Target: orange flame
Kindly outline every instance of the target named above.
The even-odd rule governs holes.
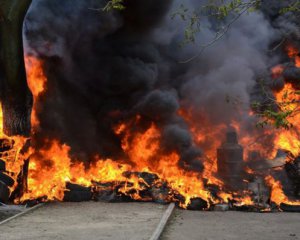
[[[4,136],[4,132],[3,119],[3,114],[2,105],[0,102],[0,133],[1,137]]]
[[[271,188],[271,201],[277,204],[278,205],[281,203],[285,203],[291,205],[300,205],[300,201],[290,201],[284,193],[283,190],[282,186],[280,182],[275,180],[272,176],[268,175],[265,179],[267,183]]]
[[[40,124],[37,116],[37,107],[36,103],[39,96],[41,94],[45,91],[47,79],[44,74],[42,61],[33,56],[26,56],[25,59],[25,63],[27,71],[27,79],[28,85],[33,95],[34,99],[33,107],[32,109],[31,122],[33,129]]]
[[[119,190],[135,199],[141,199],[138,193],[141,189],[139,182],[142,180],[133,176],[129,178],[124,176],[124,172],[129,171],[148,172],[157,174],[162,181],[167,181],[171,188],[186,197],[183,206],[189,203],[191,197],[200,197],[206,200],[210,197],[210,193],[204,189],[203,183],[200,175],[195,173],[185,171],[179,167],[179,158],[178,153],[162,154],[159,148],[160,132],[154,123],[144,131],[132,134],[130,130],[132,125],[123,123],[115,127],[115,133],[122,138],[122,148],[128,159],[115,161],[108,159],[102,159],[96,155],[92,164],[86,168],[82,163],[75,163],[70,156],[70,147],[61,143],[57,140],[47,140],[43,148],[39,149],[33,149],[32,147],[28,153],[30,160],[28,182],[28,192],[24,195],[22,200],[29,199],[33,199],[44,196],[51,200],[57,199],[62,200],[64,196],[65,187],[67,181],[87,186],[92,186],[94,181],[103,183],[113,181],[122,182],[126,182],[130,181],[133,185],[126,185]],[[36,113],[36,109],[38,105],[39,97],[45,90],[47,80],[43,72],[42,63],[37,59],[33,57],[26,57],[28,83],[34,97],[33,116],[32,120],[34,127],[38,127],[39,123]],[[135,123],[140,120],[140,115],[134,119]],[[137,192],[132,194],[130,191],[133,187]]]
[[[295,64],[295,66],[299,68],[300,66],[300,58],[299,54],[300,54],[298,49],[295,47],[291,45],[288,45],[286,49],[287,49],[287,54],[289,57],[290,58],[294,60]]]
[[[2,160],[6,163],[6,173],[15,181],[14,186],[11,187],[11,192],[16,188],[17,184],[17,179],[18,175],[21,171],[25,158],[20,154],[19,154],[24,145],[26,141],[26,138],[21,136],[8,136],[4,133],[3,122],[3,117],[4,119],[1,102],[0,105],[0,138],[2,142],[5,146],[10,148],[6,151],[0,153],[0,156]]]
[[[92,163],[88,166],[73,160],[70,155],[70,147],[55,139],[48,139],[41,149],[32,149],[26,154],[30,155],[30,160],[28,182],[28,192],[24,194],[23,199],[32,199],[45,196],[50,200],[63,200],[66,182],[71,182],[86,186],[94,186],[94,182],[126,182],[119,190],[134,199],[141,200],[139,193],[143,188],[139,183],[144,180],[136,176],[125,177],[124,172],[130,171],[154,173],[159,177],[159,181],[168,183],[172,190],[185,197],[185,202],[180,204],[185,208],[192,198],[197,197],[214,202],[220,201],[212,198],[210,192],[205,188],[204,179],[210,184],[214,184],[223,189],[223,182],[216,177],[217,167],[216,150],[221,144],[222,136],[227,127],[224,123],[214,127],[203,113],[200,128],[193,120],[191,109],[181,109],[178,114],[184,118],[190,127],[195,143],[205,150],[204,172],[202,174],[185,170],[179,166],[180,158],[178,152],[163,153],[160,148],[161,132],[154,122],[146,129],[134,132],[131,128],[141,120],[140,116],[127,123],[121,123],[114,128],[116,135],[120,137],[125,159],[103,159],[99,156],[95,156]],[[26,58],[28,84],[34,96],[34,102],[32,120],[35,129],[39,126],[37,111],[39,96],[45,92],[47,80],[44,74],[41,61],[32,56]],[[296,133],[280,130],[276,135],[274,142],[274,149],[283,148],[290,151],[295,155],[299,154],[299,138]],[[281,186],[269,177],[265,179],[272,187],[272,198],[277,202],[289,200],[279,192],[280,196],[279,200],[274,199]],[[286,96],[296,98],[293,94],[286,94],[285,91],[294,91],[292,85],[286,84],[284,89],[276,95],[276,99],[279,103]],[[257,137],[253,132],[252,136],[243,134],[240,140],[244,146],[249,146]],[[218,195],[222,202],[234,198],[234,194],[221,191]],[[237,199],[243,204],[249,205],[254,204],[247,192],[243,196]],[[278,65],[272,71],[275,76],[282,74],[283,67]],[[243,133],[240,122],[232,121],[232,125],[236,128],[239,133]],[[291,116],[290,120],[294,123],[299,122],[298,116]],[[256,146],[264,154],[266,149]],[[250,110],[249,116],[254,117]],[[291,108],[296,107],[290,104]]]
[[[300,114],[298,114],[300,95],[296,94],[296,91],[290,83],[286,83],[283,89],[279,92],[275,94],[276,101],[284,112],[291,111],[291,115],[287,117],[287,120],[293,125],[292,129],[285,130],[281,130],[277,132],[275,141],[274,141],[276,149],[284,149],[290,151],[294,156],[298,156],[300,153],[300,142],[299,129],[298,124],[300,120]]]
[[[281,76],[284,70],[284,66],[283,66],[279,64],[279,65],[274,66],[276,67],[271,68],[272,78],[276,79],[277,78]]]

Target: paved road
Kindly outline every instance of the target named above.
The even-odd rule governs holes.
[[[167,206],[149,203],[113,203],[86,202],[82,203],[51,203],[0,226],[0,240],[115,240],[148,240],[156,227]],[[300,214],[282,213],[266,213],[262,214],[256,213],[234,212],[201,212],[176,209],[170,222],[163,235],[162,240],[271,240],[300,240]]]
[[[86,202],[84,203],[52,203],[42,207],[0,226],[0,239],[5,240],[94,240],[148,240],[159,222],[161,217],[167,206],[149,203],[112,203]]]
[[[165,231],[162,238],[164,240],[300,240],[300,213],[256,213],[234,212],[201,212],[180,210],[176,209],[174,213],[173,217]]]
[[[26,208],[22,206],[10,205],[1,205],[0,208],[0,221],[4,221],[3,220],[13,216],[17,214],[26,210]]]

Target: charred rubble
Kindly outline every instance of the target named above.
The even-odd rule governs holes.
[[[191,198],[187,206],[185,204],[186,200],[184,196],[174,190],[166,181],[162,181],[156,174],[147,172],[124,172],[123,176],[128,180],[124,181],[98,182],[93,182],[91,187],[87,187],[69,182],[66,183],[66,188],[63,201],[70,202],[94,201],[117,202],[146,201],[164,204],[171,202],[176,202],[179,207],[185,206],[186,210],[204,210],[225,211],[229,210],[262,212],[267,211],[278,211],[299,212],[299,205],[291,205],[283,203],[277,206],[270,201],[270,189],[266,186],[261,174],[246,173],[245,169],[246,164],[243,160],[243,149],[238,143],[237,133],[231,128],[226,135],[225,141],[217,151],[218,159],[218,175],[224,182],[225,191],[235,191],[234,197],[238,198],[243,197],[244,193],[251,197],[253,203],[240,205],[239,201],[232,199],[227,199],[227,203],[220,203],[216,204],[212,201],[208,202],[198,197]],[[14,179],[8,175],[12,174],[6,171],[6,164],[1,158],[0,163],[0,202],[8,202],[12,195],[16,197],[18,193],[11,193],[10,189],[15,183]],[[299,158],[295,158],[284,165],[285,172],[292,181],[294,189],[294,197],[299,197],[299,181],[300,177],[299,170]],[[1,155],[7,159],[7,157],[14,144],[13,140],[3,138],[1,141]],[[218,200],[218,194],[222,189],[216,185],[208,184],[205,186],[211,193],[212,199]],[[47,201],[47,196],[36,199],[23,201],[23,205],[32,206],[41,202]],[[24,188],[23,182],[25,178],[19,175],[17,184]],[[138,187],[131,182],[131,178],[139,178]]]
[[[280,180],[283,174],[285,178],[280,182],[284,182],[287,175],[293,182],[285,185],[293,188],[295,192],[290,192],[284,188],[287,196],[297,199],[299,192],[299,182],[300,178],[299,157],[293,160],[285,163],[284,166],[280,166],[279,172],[271,167],[260,170],[260,173],[247,173],[245,170],[247,165],[243,160],[243,149],[238,143],[237,133],[231,128],[226,135],[226,139],[222,145],[217,151],[218,159],[218,177],[224,181],[224,186],[223,190],[230,192],[235,192],[233,196],[238,199],[243,197],[245,193],[250,197],[252,202],[248,204],[242,204],[237,200],[231,199],[227,199],[228,203],[218,203],[208,202],[198,197],[190,199],[189,204],[185,208],[189,210],[206,210],[223,211],[232,210],[253,212],[278,211],[299,212],[299,205],[291,205],[283,203],[278,206],[270,200],[271,189],[265,184],[263,171],[270,173],[271,169],[273,177]],[[104,183],[98,182],[93,182],[93,187],[85,187],[67,182],[64,201],[68,201],[75,202],[92,200],[97,201],[114,202],[147,201],[165,204],[171,202],[176,202],[179,207],[183,206],[185,202],[185,197],[178,192],[174,192],[167,182],[162,182],[156,174],[145,172],[124,172],[124,176],[129,180],[125,182],[108,182]],[[211,193],[212,198],[218,201],[218,194],[221,190],[218,185],[207,184],[206,187]],[[130,189],[134,185],[129,181],[132,176],[139,178],[139,188],[133,188],[125,193],[124,188]]]

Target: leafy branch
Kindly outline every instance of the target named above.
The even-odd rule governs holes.
[[[266,90],[264,85],[262,82],[260,83],[262,91],[267,100],[267,103],[253,102],[251,107],[255,112],[257,116],[261,119],[257,124],[257,126],[263,127],[267,125],[272,125],[276,127],[276,128],[280,128],[289,129],[293,127],[292,119],[299,114],[300,110],[300,91],[292,89],[284,90],[275,100],[274,96],[270,96]]]
[[[109,12],[113,10],[118,10],[120,11],[125,9],[124,2],[124,0],[109,0],[105,5],[104,7],[98,8],[90,8],[90,10],[101,11]]]
[[[104,6],[102,10],[104,11],[119,10],[124,10],[125,8],[124,3],[123,5],[123,0],[109,0],[105,6]]]
[[[196,35],[201,32],[201,19],[204,17],[212,17],[220,21],[220,25],[219,29],[215,34],[212,40],[205,44],[199,45],[199,50],[196,54],[189,58],[185,60],[181,61],[181,63],[187,63],[194,60],[200,56],[205,49],[212,46],[219,40],[223,38],[230,28],[243,14],[248,13],[255,11],[260,8],[264,0],[233,0],[229,1],[221,0],[210,0],[209,4],[205,5],[193,10],[188,8],[181,4],[178,10],[171,15],[172,18],[178,17],[187,24],[184,31],[184,39],[180,45],[183,46],[189,44],[195,44],[196,40]],[[300,11],[300,0],[296,0],[286,7],[279,12],[283,14],[291,11]],[[224,21],[227,17],[228,19],[227,23],[223,25]]]
[[[300,1],[298,0],[296,1],[288,6],[289,7],[286,7],[282,9],[281,9],[280,13],[285,14],[283,13],[292,12],[300,12]]]
[[[171,15],[172,19],[179,17],[182,21],[186,22],[186,26],[184,32],[184,39],[181,44],[181,46],[188,44],[194,44],[196,39],[196,35],[201,31],[201,18],[206,17],[213,17],[221,21],[230,16],[231,18],[226,25],[222,25],[216,33],[214,37],[211,41],[206,44],[199,46],[199,52],[191,57],[181,62],[182,63],[187,63],[195,59],[200,56],[205,49],[215,44],[219,40],[225,36],[229,29],[231,25],[239,19],[244,13],[252,11],[259,7],[260,0],[253,0],[245,2],[241,0],[233,0],[228,3],[224,3],[224,0],[211,0],[210,4],[202,6],[195,10],[191,10],[187,8],[182,4],[176,12]]]

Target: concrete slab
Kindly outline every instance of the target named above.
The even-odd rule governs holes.
[[[162,205],[150,203],[110,203],[88,202],[82,203],[54,203],[48,204],[34,211],[13,220],[1,226],[0,227],[0,239],[11,240],[79,240],[148,240],[155,229],[167,207]]]
[[[293,240],[300,239],[300,213],[257,213],[235,212],[230,211],[226,212],[206,212],[188,211],[176,209],[173,217],[165,231],[162,237],[163,240],[181,240],[185,239],[192,240],[251,240]]]

